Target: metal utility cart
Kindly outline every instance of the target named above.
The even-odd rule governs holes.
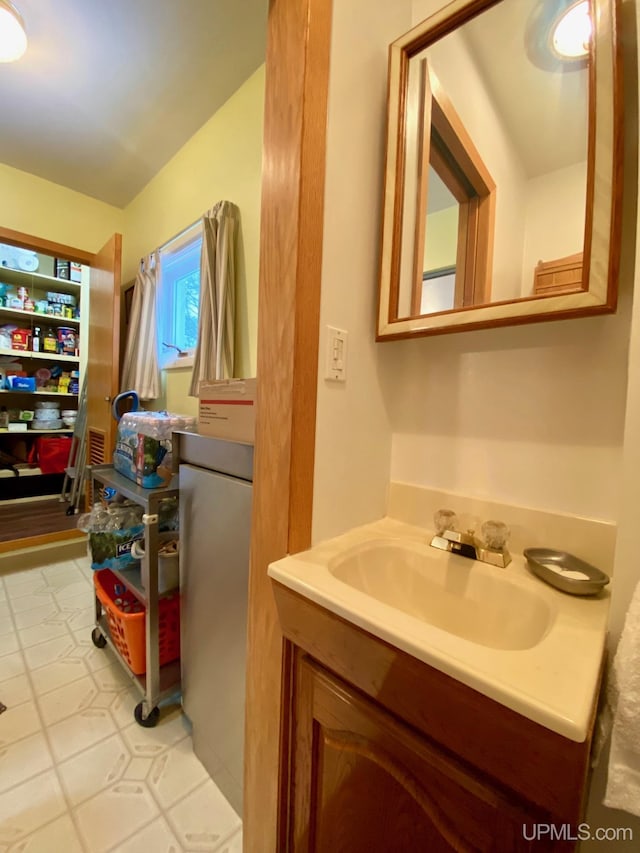
[[[118,493],[144,509],[143,522],[145,529],[145,551],[148,562],[148,588],[143,587],[140,566],[122,570],[110,569],[113,573],[145,607],[146,651],[146,674],[135,675],[120,654],[110,635],[108,624],[99,597],[95,597],[96,625],[92,632],[93,643],[100,649],[108,643],[114,650],[124,669],[143,695],[143,699],[134,709],[134,718],[141,726],[152,727],[156,725],[159,715],[158,702],[180,692],[180,659],[160,667],[159,648],[159,601],[161,597],[158,591],[158,511],[161,500],[178,496],[178,476],[174,475],[168,487],[149,489],[143,488],[116,471],[112,465],[98,465],[89,468],[92,491],[92,502],[96,482],[113,489]]]

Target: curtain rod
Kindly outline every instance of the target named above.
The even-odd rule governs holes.
[[[197,225],[201,224],[202,217],[199,218],[183,229],[178,233],[169,239],[164,243],[158,247],[157,251],[160,252],[167,249],[171,244],[178,240]]]

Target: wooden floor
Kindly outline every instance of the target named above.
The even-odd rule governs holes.
[[[5,542],[17,539],[22,539],[49,533],[75,529],[78,515],[66,516],[66,510],[70,504],[59,502],[58,497],[39,501],[14,503],[10,502],[0,502],[0,542]]]

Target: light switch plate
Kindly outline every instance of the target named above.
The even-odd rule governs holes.
[[[347,347],[347,342],[348,334],[346,330],[342,330],[331,326],[326,326],[326,360],[325,379],[342,382],[346,381]]]

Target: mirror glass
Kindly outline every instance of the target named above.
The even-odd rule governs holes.
[[[622,127],[612,105],[620,97],[613,37],[614,3],[594,0],[509,0],[468,3],[460,0],[423,22],[391,45],[387,166],[384,209],[379,337],[453,330],[461,326],[493,325],[528,319],[548,319],[548,315],[570,316],[615,310],[615,291],[612,273],[617,235],[593,242],[594,227],[611,228],[619,219],[614,183],[621,167],[614,157]]]

